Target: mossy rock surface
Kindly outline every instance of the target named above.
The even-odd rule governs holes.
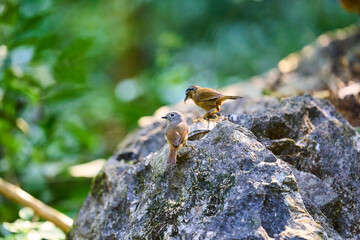
[[[344,238],[353,239],[360,238],[360,135],[334,108],[328,101],[307,96],[288,98],[265,110],[250,114],[233,114],[229,116],[229,120],[244,126],[255,134],[260,142],[277,156],[298,170],[309,174],[297,174],[298,183],[309,184],[309,179],[318,179],[319,181],[310,188],[304,186],[302,195],[310,196],[315,205],[333,222],[336,229]],[[334,192],[337,197],[333,196]]]
[[[94,186],[75,220],[75,227],[69,235],[69,239],[285,239],[355,239],[360,236],[358,226],[360,203],[359,196],[360,136],[334,109],[327,101],[316,99],[308,96],[285,99],[279,102],[275,99],[245,100],[246,106],[237,104],[224,109],[232,109],[233,113],[226,116],[230,119],[219,123],[200,139],[188,142],[196,149],[184,148],[178,152],[178,163],[174,166],[167,165],[168,146],[164,138],[164,126],[160,119],[130,135],[120,146],[118,153],[108,160],[104,168],[94,182]],[[125,152],[129,153],[131,149],[135,151],[138,158],[134,164],[120,157]],[[195,117],[190,111],[185,113],[190,124]],[[251,108],[251,103],[257,107]]]

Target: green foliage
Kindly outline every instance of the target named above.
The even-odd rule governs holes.
[[[137,126],[137,121],[141,116],[149,115],[161,105],[173,103],[183,98],[186,87],[192,84],[217,87],[243,80],[274,67],[281,58],[311,42],[321,33],[356,22],[356,16],[344,12],[334,0],[292,0],[256,1],[230,0],[226,1],[210,0],[185,1],[181,0],[165,1],[143,1],[117,0],[111,1],[5,0],[0,3],[0,176],[19,185],[30,193],[72,217],[82,202],[89,188],[90,181],[85,179],[75,179],[68,175],[68,166],[99,158],[106,158],[125,134]],[[0,197],[0,221],[14,221],[18,207]]]
[[[34,212],[29,208],[24,208],[19,211],[20,220],[18,219],[12,223],[4,222],[2,231],[4,236],[2,239],[0,236],[0,240],[14,240],[12,239],[20,240],[35,239],[39,239],[58,240],[65,239],[65,234],[58,228],[52,223],[47,221],[46,222],[30,221],[34,216]]]

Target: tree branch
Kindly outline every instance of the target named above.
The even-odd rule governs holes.
[[[22,205],[33,209],[36,214],[46,220],[53,222],[57,227],[61,228],[64,232],[68,232],[73,224],[73,220],[69,217],[50,207],[45,204],[32,196],[17,186],[10,183],[0,178],[0,194],[9,199]]]

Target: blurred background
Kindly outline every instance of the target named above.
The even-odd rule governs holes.
[[[312,42],[322,33],[359,22],[358,16],[344,11],[336,0],[274,0],[270,1],[252,0],[204,0],[188,1],[110,0],[106,1],[92,0],[65,1],[49,0],[6,0],[0,2],[0,177],[19,186],[40,200],[73,218],[87,195],[91,184],[91,178],[77,177],[68,170],[72,166],[94,160],[108,158],[125,135],[137,127],[137,121],[141,116],[150,115],[161,106],[183,100],[185,88],[192,84],[216,88],[241,81],[246,81],[249,77],[260,74],[276,66],[280,59]],[[20,206],[0,196],[0,236],[11,236],[1,223],[14,221],[19,218]]]

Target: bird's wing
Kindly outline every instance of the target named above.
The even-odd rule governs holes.
[[[174,145],[172,146],[177,147],[182,143],[183,139],[178,132],[176,128],[171,128],[167,131],[166,136],[169,144]]]
[[[197,92],[198,97],[197,100],[200,101],[208,101],[217,99],[223,96],[221,93],[213,89],[207,88],[202,88],[204,89],[199,89]]]

